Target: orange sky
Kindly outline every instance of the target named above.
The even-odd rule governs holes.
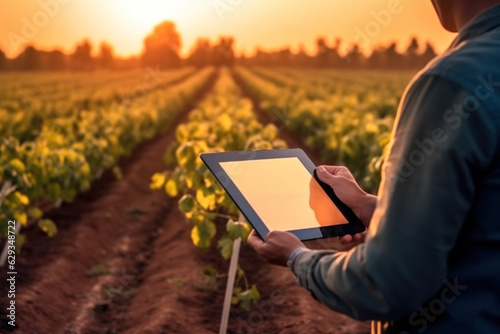
[[[205,36],[214,39],[220,35],[232,35],[237,39],[236,50],[251,53],[257,45],[269,49],[291,45],[295,51],[301,42],[310,51],[314,51],[314,39],[320,35],[326,36],[331,44],[337,35],[348,43],[356,41],[366,48],[394,40],[399,41],[402,48],[407,45],[410,36],[417,35],[420,39],[431,41],[439,52],[444,50],[454,36],[441,27],[429,0],[235,0],[21,0],[1,0],[0,5],[0,48],[9,56],[14,56],[22,50],[22,43],[29,41],[44,49],[57,47],[70,52],[76,43],[87,36],[95,45],[104,40],[114,45],[116,54],[124,56],[140,53],[144,36],[151,31],[154,25],[164,20],[175,20],[183,42],[183,53],[187,53],[198,36]]]

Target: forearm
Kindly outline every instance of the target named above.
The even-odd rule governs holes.
[[[377,205],[378,200],[377,196],[371,195],[367,195],[367,196],[362,205],[360,213],[360,217],[359,217],[365,226],[369,226],[370,220],[371,222],[372,217]]]
[[[362,250],[359,246],[349,252],[322,251],[310,250],[298,254],[292,269],[301,285],[309,291],[313,297],[333,310],[343,313],[353,318],[364,320],[387,319],[391,317],[391,311],[382,293],[367,273],[364,259],[361,254]]]

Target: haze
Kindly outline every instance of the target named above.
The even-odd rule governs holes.
[[[138,55],[142,50],[144,36],[150,32],[155,25],[164,20],[175,21],[183,42],[182,55],[187,54],[198,37],[207,37],[214,40],[221,35],[232,35],[236,41],[235,49],[238,55],[241,51],[251,55],[257,46],[267,49],[274,49],[290,45],[296,51],[301,43],[310,51],[314,51],[314,42],[317,36],[325,36],[330,44],[337,36],[343,39],[345,45],[354,42],[359,42],[364,50],[371,49],[374,45],[397,41],[400,49],[405,49],[411,36],[417,36],[421,42],[430,41],[438,52],[442,52],[455,36],[445,31],[440,25],[430,1],[400,0],[312,0],[308,1],[276,0],[224,0],[218,1],[196,0],[112,0],[103,1],[91,0],[32,0],[28,1],[4,0],[0,3],[0,48],[11,58],[20,53],[27,41],[43,49],[59,48],[67,52],[73,50],[75,44],[87,37],[95,45],[104,40],[113,45],[116,54],[120,56]],[[22,32],[27,21],[35,26],[35,31]],[[40,14],[44,6],[49,15]]]

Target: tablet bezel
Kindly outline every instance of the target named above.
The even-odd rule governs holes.
[[[350,208],[338,199],[333,190],[330,186],[325,184],[318,179],[315,174],[316,167],[309,157],[305,153],[302,149],[290,149],[224,152],[210,153],[201,153],[200,157],[205,164],[228,194],[248,221],[263,240],[270,231],[258,215],[221,166],[219,162],[282,158],[289,158],[293,157],[298,158],[314,179],[315,178],[323,189],[348,221],[348,224],[336,225],[295,230],[288,230],[302,240],[308,240],[346,235],[360,233],[366,230],[362,222]]]

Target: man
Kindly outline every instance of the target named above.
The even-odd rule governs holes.
[[[346,167],[318,167],[318,177],[333,187],[340,199],[350,206],[369,228],[365,241],[347,252],[309,250],[292,233],[271,231],[264,242],[253,233],[249,238],[248,243],[271,263],[290,266],[301,285],[310,291],[312,296],[333,309],[358,319],[373,320],[372,333],[500,333],[500,0],[432,0],[444,28],[459,33],[447,52],[434,60],[414,79],[405,92],[398,111],[390,152],[384,164],[382,181],[377,198],[363,193]],[[342,242],[362,241],[363,235],[343,236]]]

